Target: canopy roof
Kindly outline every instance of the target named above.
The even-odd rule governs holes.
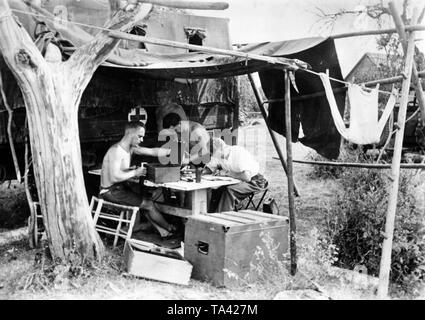
[[[320,37],[312,37],[308,38],[305,38],[274,42],[266,42],[251,44],[247,44],[241,45],[240,51],[253,54],[266,55],[268,56],[279,57],[285,56],[301,52],[308,49],[312,48],[318,45],[326,40],[326,38]]]
[[[130,71],[139,73],[144,76],[152,78],[166,79],[185,78],[191,78],[195,79],[206,78],[216,78],[240,75],[264,70],[271,67],[269,63],[262,61],[213,54],[197,53],[192,53],[173,55],[160,55],[143,52],[142,50],[134,50],[131,54],[132,58],[127,57],[129,63],[133,60],[135,65],[138,61],[142,61],[147,64],[143,66],[130,66],[107,62],[103,63],[102,67],[125,69]]]
[[[190,52],[175,54],[154,53],[143,49],[131,49],[117,48],[102,65],[100,69],[107,70],[120,69],[121,72],[133,72],[147,78],[164,79],[189,78],[196,79],[219,78],[232,76],[255,72],[259,72],[261,83],[267,98],[278,101],[269,103],[269,124],[274,131],[285,135],[284,95],[283,70],[284,65],[273,65],[269,62],[253,59],[215,54]],[[321,154],[329,158],[336,158],[339,153],[340,137],[333,123],[325,96],[320,94],[324,89],[318,77],[300,70],[295,73],[298,90],[291,89],[293,109],[291,116],[293,125],[292,130],[293,142],[300,141],[304,144],[315,149]],[[275,42],[267,42],[243,45],[239,47],[238,51],[255,55],[286,59],[297,59],[310,65],[315,72],[324,72],[328,69],[331,77],[343,80],[333,40],[328,38],[315,37]],[[48,43],[53,42],[61,46],[65,55],[69,54],[91,40],[94,36],[73,24],[54,24],[46,19],[45,23],[49,32],[39,33],[45,39],[38,37],[37,43],[45,48]],[[35,37],[38,23],[26,15],[20,15],[19,20],[31,36]],[[336,93],[336,98],[340,113],[343,114],[345,105],[345,92]],[[317,94],[315,98],[297,99],[301,96]],[[18,9],[28,10],[23,4],[19,2]],[[344,85],[332,83],[333,89]],[[299,138],[300,126],[305,136]]]
[[[121,51],[129,64],[139,64],[141,61],[147,65],[139,66],[134,66],[122,65],[115,63],[106,62],[101,65],[105,67],[123,68],[137,72],[149,77],[168,79],[179,78],[214,78],[232,76],[250,73],[269,69],[273,67],[267,62],[250,59],[213,54],[199,53],[190,53],[174,55],[160,55],[150,53],[137,49]],[[265,56],[280,57],[303,51],[316,46],[326,40],[326,38],[318,37],[275,42],[269,42],[245,45],[238,51]]]

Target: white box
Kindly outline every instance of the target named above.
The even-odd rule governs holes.
[[[137,276],[150,279],[184,285],[188,285],[192,271],[192,265],[187,261],[175,250],[160,247],[150,243],[132,239],[126,241],[125,245],[124,254],[125,261],[128,273]]]

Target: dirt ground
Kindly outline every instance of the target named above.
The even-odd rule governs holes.
[[[181,286],[142,279],[124,277],[122,273],[124,269],[121,257],[122,247],[108,253],[110,260],[109,269],[100,271],[95,276],[80,277],[74,281],[64,279],[56,281],[54,287],[48,287],[41,285],[29,285],[37,276],[38,269],[34,265],[42,249],[33,250],[29,249],[26,240],[26,227],[14,231],[0,232],[0,299],[152,299],[156,300],[171,299],[273,299],[277,293],[277,289],[255,284],[238,289],[216,288],[205,282],[191,280],[189,286]],[[338,187],[335,181],[312,179],[308,176],[312,168],[306,165],[294,164],[295,181],[301,195],[296,200],[298,246],[307,245],[311,239],[312,232],[321,227],[322,220],[321,209],[334,195]],[[274,159],[277,155],[264,124],[251,127],[247,127],[243,129],[249,138],[246,145],[251,152],[256,144],[266,146],[265,152],[262,148],[260,156],[265,174],[269,182],[270,194],[277,201],[280,212],[284,215],[288,215],[287,186],[286,177],[279,160]],[[371,297],[372,292],[353,291],[346,285],[342,287],[325,280],[320,285],[328,295],[335,299],[355,299]],[[293,145],[294,159],[304,159],[312,151],[298,143]],[[284,137],[279,137],[280,144],[284,150],[285,142]],[[260,135],[260,139],[266,139],[265,141],[252,139],[253,135]],[[7,201],[7,197],[2,196],[1,201]]]

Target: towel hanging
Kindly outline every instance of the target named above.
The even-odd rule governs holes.
[[[361,145],[378,143],[386,123],[395,105],[398,90],[393,90],[383,112],[380,119],[378,121],[378,89],[379,85],[374,89],[367,91],[355,84],[348,84],[348,96],[351,108],[350,113],[350,125],[347,129],[343,120],[339,112],[328,76],[321,72],[319,75],[324,87],[331,111],[332,116],[336,127],[339,133],[347,140],[353,143]]]

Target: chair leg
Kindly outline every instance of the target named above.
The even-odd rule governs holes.
[[[245,205],[245,209],[248,209],[251,204],[254,206],[255,206],[254,201],[253,203],[254,194],[251,194],[248,199],[248,202],[246,206]]]
[[[98,218],[99,218],[100,212],[102,208],[103,204],[103,199],[99,199],[98,202],[97,206],[93,220],[94,221],[94,225],[96,226]]]
[[[90,213],[93,209],[95,200],[95,197],[92,197],[90,203]]]
[[[263,194],[256,207],[255,210],[258,211],[258,209],[263,201],[267,192],[269,191],[266,189]]]
[[[119,220],[115,235],[114,239],[113,248],[115,248],[117,244],[119,236],[120,236],[122,221],[125,212],[123,211],[120,212]]]
[[[34,204],[35,215],[34,230],[34,243],[37,248],[38,246],[38,220],[37,205]]]
[[[139,208],[133,208],[133,210],[131,214],[130,224],[128,230],[126,240],[132,239],[131,238],[132,234],[136,218],[139,213]]]

